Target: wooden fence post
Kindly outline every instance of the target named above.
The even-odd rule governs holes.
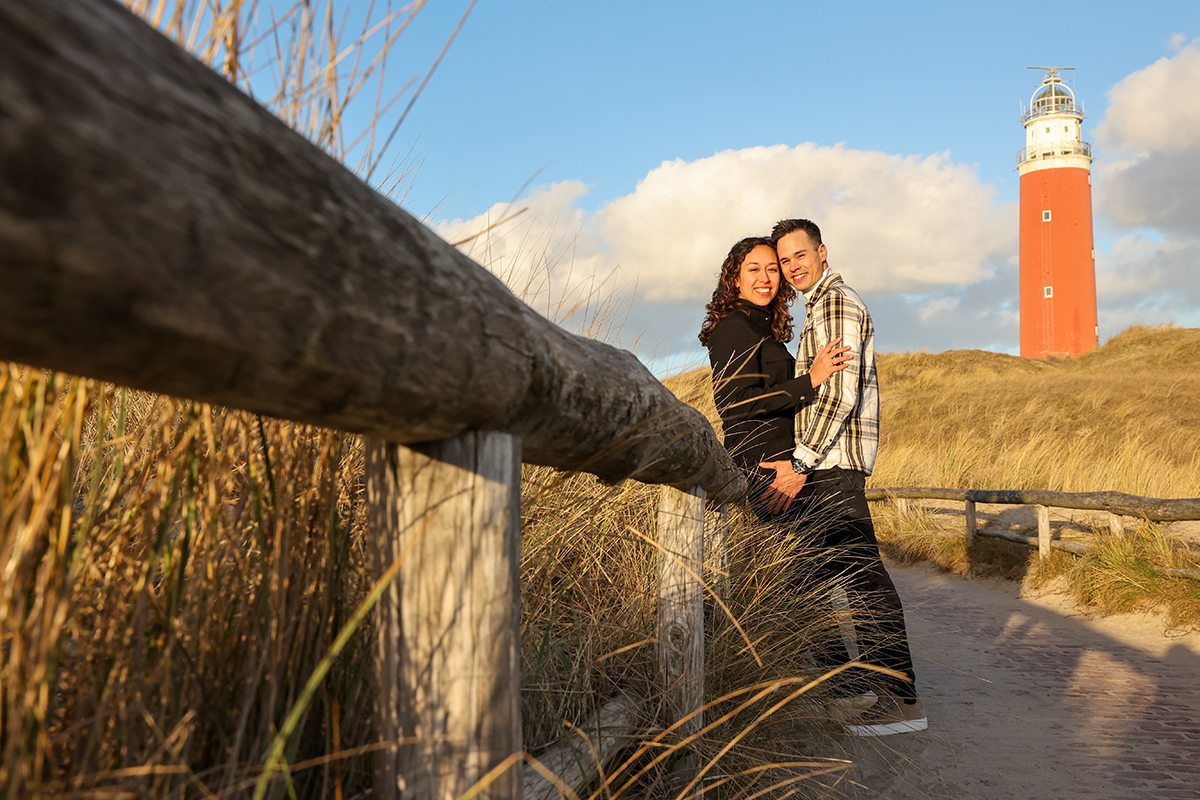
[[[1122,516],[1109,512],[1109,526],[1111,535],[1119,537],[1124,533]]]
[[[978,529],[976,507],[975,501],[969,499],[965,501],[966,541],[966,547],[969,551],[974,545]]]
[[[469,433],[443,441],[407,447],[371,438],[366,439],[367,485],[374,562],[377,576],[398,564],[397,575],[378,604],[378,680],[381,734],[401,745],[380,752],[374,796],[391,800],[399,796],[448,800],[459,797],[507,757],[522,750],[519,705],[519,622],[520,440],[506,433]],[[514,800],[522,795],[519,763],[504,773],[479,796],[496,800]]]
[[[720,504],[719,506],[707,508],[705,515],[705,529],[704,554],[709,573],[706,577],[715,595],[724,601],[728,599],[729,575],[728,530],[728,504]]]
[[[1039,559],[1043,560],[1047,558],[1051,555],[1051,543],[1052,539],[1049,518],[1049,507],[1042,505],[1036,505],[1038,529],[1039,553]]]
[[[703,599],[702,587],[697,577],[703,569],[704,510],[705,491],[697,486],[687,493],[665,485],[661,490],[658,519],[659,555],[659,590],[657,618],[657,650],[660,678],[667,693],[673,722],[701,708],[703,701],[704,674]],[[678,730],[684,737],[702,729],[702,714],[698,714]]]

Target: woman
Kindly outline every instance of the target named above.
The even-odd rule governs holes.
[[[789,459],[794,448],[794,416],[799,406],[816,398],[816,388],[850,361],[849,347],[838,347],[839,339],[818,350],[809,374],[793,377],[795,362],[785,345],[792,337],[791,317],[788,307],[797,294],[790,284],[782,280],[776,252],[767,238],[751,237],[735,243],[725,260],[698,338],[708,349],[713,372],[714,398],[723,425],[725,448],[751,480],[751,501],[756,501],[770,480],[758,467],[759,462]],[[766,515],[756,502],[751,502],[757,514]]]

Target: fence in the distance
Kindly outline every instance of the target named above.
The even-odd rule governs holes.
[[[894,500],[902,506],[910,500],[933,499],[964,503],[966,543],[969,548],[977,536],[990,536],[1038,548],[1040,558],[1047,558],[1053,548],[1077,554],[1090,552],[1092,547],[1079,542],[1069,542],[1054,538],[1049,519],[1049,508],[1058,508],[1104,512],[1108,515],[1110,532],[1116,535],[1122,533],[1125,517],[1161,522],[1200,520],[1200,498],[1182,499],[1157,499],[1115,492],[1072,493],[1043,490],[969,490],[953,488],[874,488],[867,491],[868,501]],[[981,504],[1030,505],[1036,508],[1038,535],[1034,537],[1006,531],[979,529],[976,506]],[[1200,570],[1172,568],[1162,568],[1162,572],[1170,576],[1200,579]]]

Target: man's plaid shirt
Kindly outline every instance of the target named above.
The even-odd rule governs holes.
[[[874,349],[874,327],[866,306],[856,292],[844,283],[838,273],[832,273],[825,276],[806,296],[806,315],[796,365],[797,374],[808,372],[818,348],[840,336],[842,345],[848,345],[854,357],[844,370],[835,373],[820,387],[815,400],[800,407],[796,417],[796,446],[793,457],[807,465],[823,470],[836,466],[871,474],[876,457],[879,432],[879,400]]]

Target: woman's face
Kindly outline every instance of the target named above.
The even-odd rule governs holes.
[[[773,248],[765,245],[758,245],[745,258],[740,267],[738,282],[739,297],[761,307],[768,306],[778,293],[781,275],[776,253]]]

